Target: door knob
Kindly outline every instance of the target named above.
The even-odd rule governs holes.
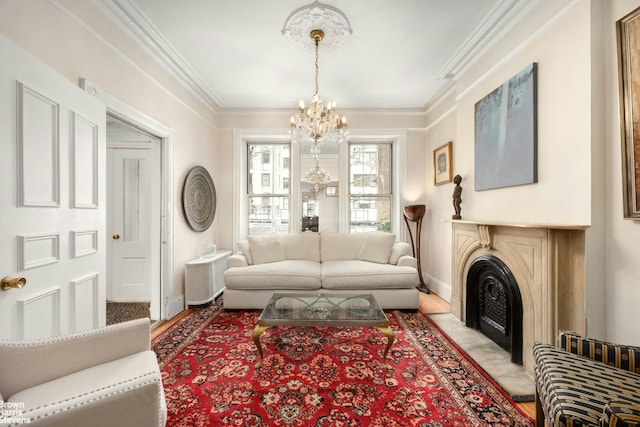
[[[119,234],[115,234],[111,237],[115,240],[118,240],[120,238]]]
[[[16,278],[12,278],[7,276],[7,277],[2,278],[0,282],[0,288],[5,291],[14,288],[20,288],[24,287],[27,283],[26,278],[20,277]]]

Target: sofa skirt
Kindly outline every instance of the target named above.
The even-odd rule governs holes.
[[[230,309],[234,310],[243,309],[263,309],[271,298],[272,294],[276,292],[287,293],[303,293],[314,294],[323,293],[346,294],[371,293],[383,310],[399,309],[402,310],[417,310],[419,305],[419,292],[417,288],[395,289],[355,289],[347,290],[325,289],[301,290],[278,290],[276,289],[264,290],[225,289],[223,295],[223,304],[225,309]]]

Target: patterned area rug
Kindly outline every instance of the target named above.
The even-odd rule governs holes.
[[[260,357],[250,335],[260,315],[258,311],[225,312],[218,302],[193,311],[153,340],[152,345],[157,354],[165,388],[169,417],[167,426],[327,426],[426,427],[455,426],[532,426],[534,421],[521,413],[510,398],[421,313],[386,312],[396,338],[387,358],[394,369],[386,368],[381,358],[387,338],[375,328],[279,327],[267,329],[260,338],[265,355],[262,368],[253,368]]]

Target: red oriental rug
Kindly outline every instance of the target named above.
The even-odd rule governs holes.
[[[264,352],[264,361],[260,370],[253,367],[260,357],[250,335],[260,315],[258,311],[225,312],[219,302],[201,308],[196,308],[153,340],[152,346],[158,357],[168,405],[168,426],[305,426],[377,427],[502,426],[533,426],[533,421],[520,411],[506,393],[483,372],[422,313],[386,312],[396,338],[387,358],[394,369],[386,368],[381,358],[387,338],[375,328],[273,327],[264,332],[260,338]]]

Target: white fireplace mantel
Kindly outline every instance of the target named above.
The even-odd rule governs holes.
[[[474,220],[451,220],[453,232],[452,245],[452,294],[450,303],[452,315],[465,322],[466,281],[470,266],[479,255],[490,254],[498,257],[508,266],[517,282],[522,297],[523,313],[523,365],[528,372],[533,373],[533,362],[532,347],[535,342],[555,343],[558,330],[566,329],[585,334],[584,296],[585,276],[585,225],[567,225],[501,222]]]

